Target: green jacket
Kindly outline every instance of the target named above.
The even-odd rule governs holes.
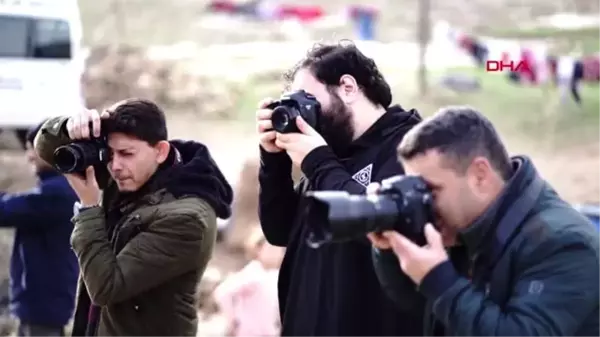
[[[374,256],[375,268],[384,289],[405,310],[419,307],[419,303],[426,301],[426,312],[430,314],[424,323],[424,335],[475,336],[599,336],[599,252],[599,237],[596,228],[582,215],[561,199],[556,193],[538,174],[528,158],[518,157],[513,161],[518,168],[500,197],[493,205],[459,236],[462,246],[452,249],[450,260],[437,266],[426,275],[419,287],[420,294],[417,298],[409,289],[415,286],[400,270],[398,260],[387,251],[376,252]]]
[[[125,197],[119,194],[114,183],[109,179],[103,197],[102,206],[82,210],[73,220],[75,225],[70,241],[80,263],[82,281],[72,335],[164,335],[195,336],[197,328],[197,310],[196,289],[212,253],[216,238],[216,216],[228,217],[232,195],[231,189],[203,145],[198,143],[173,141],[170,157],[150,181],[131,197]],[[65,118],[56,118],[48,121],[42,128],[35,141],[35,149],[42,158],[52,164],[52,154],[57,147],[70,142],[64,133]],[[89,310],[98,311],[98,319],[94,321],[94,313]]]

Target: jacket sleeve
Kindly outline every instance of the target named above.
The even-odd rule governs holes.
[[[99,207],[84,210],[74,218],[75,228],[71,238],[71,244],[78,258],[82,276],[92,301],[98,305],[107,305],[124,301],[159,285],[177,276],[196,268],[202,251],[206,254],[211,254],[210,250],[205,249],[205,240],[213,240],[207,233],[210,227],[216,228],[216,215],[210,206],[204,204],[202,215],[191,212],[170,212],[148,226],[146,230],[136,236],[115,256],[105,230],[104,211]]]
[[[53,224],[64,223],[64,216],[55,207],[65,204],[56,198],[64,198],[50,193],[43,193],[41,187],[37,187],[22,193],[0,193],[0,227],[29,228],[34,228]]]
[[[260,148],[261,160],[259,174],[259,218],[262,229],[266,239],[272,245],[284,247],[287,245],[288,239],[295,216],[299,200],[299,195],[294,189],[291,172],[292,164],[290,158],[284,153],[269,153]]]
[[[50,118],[42,125],[34,140],[34,148],[36,152],[40,157],[43,160],[52,166],[54,166],[53,154],[56,149],[61,146],[70,143],[71,141],[66,132],[66,124],[69,117],[61,117]]]
[[[397,258],[391,250],[381,250],[373,248],[372,254],[375,272],[383,290],[388,297],[396,304],[396,307],[403,311],[416,311],[418,307],[424,308],[425,300],[423,296],[417,291],[416,286],[412,280],[402,272]]]
[[[511,296],[505,305],[501,307],[486,297],[484,293],[476,290],[469,280],[459,276],[449,261],[435,267],[424,279],[420,287],[423,294],[433,302],[433,314],[446,325],[446,335],[493,336],[574,336],[582,321],[593,314],[598,305],[599,287],[599,270],[598,251],[576,234],[567,234],[561,233],[562,237],[551,240],[547,240],[527,254],[527,262],[515,268],[520,272],[516,279]]]
[[[284,153],[269,154],[261,148],[261,166],[259,174],[260,189],[259,200],[259,215],[262,228],[266,238],[273,245],[286,247],[293,222],[295,218],[300,197],[300,192],[294,190],[291,175],[291,159]],[[352,179],[350,175],[328,146],[322,146],[313,150],[306,156],[301,165],[301,169],[314,190],[344,190],[353,194],[360,194],[365,192],[366,188]]]

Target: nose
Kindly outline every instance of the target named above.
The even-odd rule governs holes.
[[[118,172],[122,170],[123,166],[121,160],[116,156],[114,156],[109,163],[109,167],[111,171],[116,172]]]

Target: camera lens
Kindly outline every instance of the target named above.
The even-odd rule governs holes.
[[[272,111],[271,120],[274,130],[280,133],[288,133],[299,132],[295,123],[296,117],[300,115],[297,109],[291,107],[285,106],[279,106]]]
[[[280,132],[282,132],[279,130],[284,130],[289,125],[290,119],[289,114],[286,108],[281,106],[276,108],[275,108],[272,113],[271,119],[272,123],[274,129]]]
[[[81,141],[62,146],[57,148],[54,153],[54,168],[62,173],[67,173],[84,172],[86,168],[92,165],[95,165],[103,161],[103,149],[93,141]]]
[[[79,152],[77,147],[66,145],[68,146],[62,146],[56,149],[54,153],[54,161],[55,167],[59,172],[64,173],[71,173],[76,171],[78,162],[80,162],[82,156]]]
[[[316,247],[321,243],[329,241],[341,242],[363,236],[372,231],[393,229],[400,215],[396,200],[385,196],[368,197],[360,195],[352,195],[342,191],[318,191],[307,194],[308,208],[311,215],[319,219],[327,219],[324,224],[319,222],[320,226],[310,226],[309,245]]]

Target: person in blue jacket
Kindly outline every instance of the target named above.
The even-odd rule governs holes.
[[[76,257],[71,249],[70,238],[73,226],[70,220],[73,215],[73,208],[77,198],[65,178],[38,157],[32,145],[41,124],[28,132],[26,140],[26,155],[40,181],[36,187],[28,191],[20,193],[0,193],[0,226],[15,228],[14,244],[10,265],[10,310],[19,320],[18,336],[64,336],[64,328],[73,314],[79,269]]]

